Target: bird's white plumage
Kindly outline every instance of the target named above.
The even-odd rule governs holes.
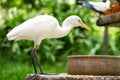
[[[57,38],[62,37],[68,34],[72,28],[77,26],[81,26],[82,23],[83,26],[87,26],[83,24],[81,20],[78,16],[71,16],[65,19],[61,28],[60,26],[57,19],[49,15],[39,15],[41,16],[37,16],[26,21],[12,29],[7,35],[7,38],[10,40],[15,40],[15,41],[23,39],[31,40],[35,42],[35,44],[38,44],[39,45],[42,40],[46,38]],[[81,21],[81,25],[80,23]]]
[[[81,5],[90,9],[101,14],[102,12],[102,14],[106,12],[107,10],[111,9],[111,4],[110,0],[105,1],[107,2],[93,2],[91,1],[87,2],[83,1],[81,2],[77,2],[78,5]]]
[[[88,2],[93,5],[93,6],[97,11],[104,12],[108,10],[109,8],[110,10],[110,1],[108,0],[105,2],[90,2],[92,1]]]
[[[41,37],[42,39],[42,37],[47,35],[51,33],[54,28],[55,30],[56,26],[59,26],[58,23],[57,19],[51,16],[47,15],[43,15],[41,16],[37,16],[28,20],[17,26],[7,34],[8,39],[11,40],[18,40],[23,39],[34,40],[34,41],[38,39],[38,37]]]

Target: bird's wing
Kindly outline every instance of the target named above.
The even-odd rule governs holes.
[[[93,5],[93,6],[96,11],[105,12],[109,7],[110,6],[103,2],[90,2],[92,1],[88,2],[92,5]]]
[[[32,18],[24,22],[13,29],[7,34],[8,39],[11,40],[18,40],[24,38],[31,38],[31,36],[36,36],[36,38],[39,34],[43,34],[46,30],[47,32],[47,28],[49,24],[51,24],[52,21],[56,20],[54,17],[50,16],[39,16]]]
[[[76,4],[84,6],[94,11],[99,13],[103,13],[106,9],[106,6],[104,2],[94,2],[88,1],[90,2],[86,2],[82,1],[84,2],[80,2]]]

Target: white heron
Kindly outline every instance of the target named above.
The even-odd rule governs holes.
[[[65,19],[62,25],[62,28],[59,24],[58,20],[52,16],[48,15],[39,15],[41,16],[37,16],[26,21],[12,29],[7,35],[8,40],[13,40],[17,41],[23,39],[30,40],[34,41],[34,45],[33,49],[31,53],[31,58],[33,65],[35,73],[37,73],[37,71],[35,61],[37,61],[37,65],[38,65],[40,69],[40,73],[43,74],[42,67],[39,62],[36,56],[36,52],[42,40],[48,38],[58,38],[66,36],[70,31],[71,29],[75,27],[80,26],[88,30],[90,30],[90,28],[82,22],[82,20],[77,16],[73,15]]]
[[[77,2],[78,5],[81,5],[90,9],[101,14],[103,14],[108,10],[112,8],[110,7],[111,3],[110,0],[106,0],[106,2],[93,2],[91,1],[87,2],[81,1],[83,2]]]

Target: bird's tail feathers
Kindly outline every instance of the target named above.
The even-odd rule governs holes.
[[[90,4],[88,2],[80,1],[82,2],[78,2],[77,5],[88,6]]]
[[[81,1],[83,2],[78,2],[77,5],[81,5],[82,6],[87,7],[94,10],[94,9],[93,5],[88,2]]]

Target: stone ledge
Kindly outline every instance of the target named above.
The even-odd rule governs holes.
[[[35,75],[31,74],[29,74],[27,75],[25,80],[120,80],[120,76],[99,76],[85,75],[69,75],[65,74],[51,75],[43,75],[39,74]]]

